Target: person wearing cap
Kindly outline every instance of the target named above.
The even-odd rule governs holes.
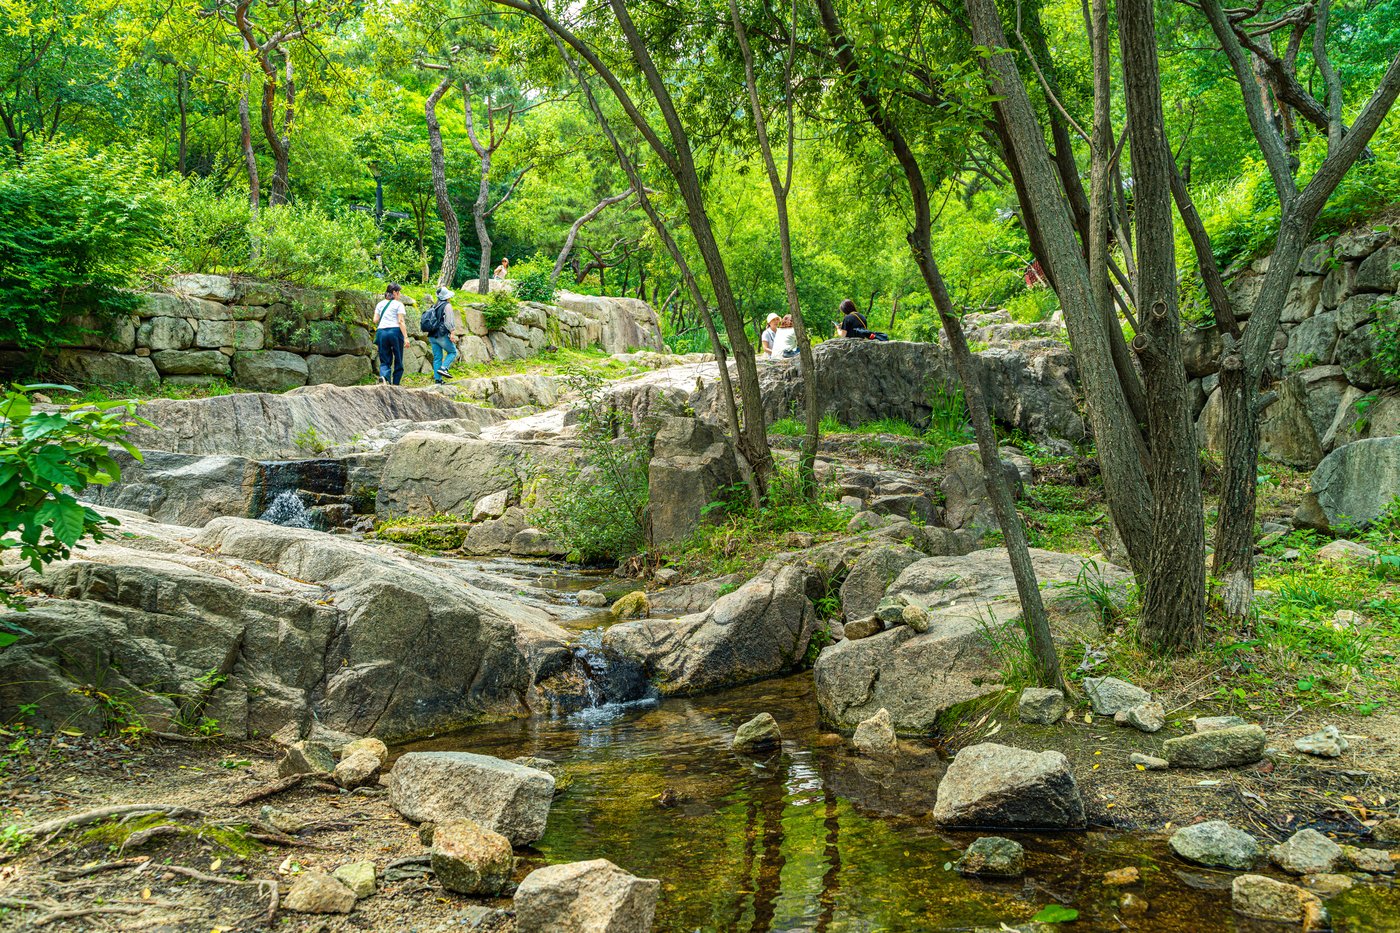
[[[459,327],[456,313],[451,303],[454,292],[444,286],[439,286],[436,291],[436,299],[442,310],[442,323],[437,333],[428,334],[433,356],[433,374],[434,382],[441,384],[444,380],[451,379],[450,368],[458,356],[457,344]]]
[[[761,334],[761,353],[767,356],[771,356],[774,338],[777,332],[781,320],[780,316],[774,313],[770,313],[767,317],[765,330]]]

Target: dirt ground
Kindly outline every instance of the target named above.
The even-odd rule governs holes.
[[[52,752],[35,756],[37,770],[13,769],[0,793],[0,825],[18,822],[23,825],[106,806],[131,803],[167,803],[204,812],[202,816],[182,816],[177,821],[190,832],[157,837],[124,853],[105,842],[84,841],[84,829],[73,829],[47,844],[38,838],[18,856],[0,865],[0,929],[203,931],[382,931],[499,930],[501,916],[482,908],[509,907],[509,902],[477,901],[446,892],[428,876],[384,883],[384,868],[395,859],[426,854],[415,828],[393,809],[384,790],[351,794],[308,784],[238,807],[230,801],[277,780],[273,745],[264,743],[194,747],[154,741],[133,749],[111,741],[58,736]],[[277,882],[283,899],[298,870],[331,871],[346,863],[373,860],[381,877],[378,891],[347,916],[309,916],[278,909],[274,923],[267,922],[269,885],[216,883],[173,872],[168,866],[181,866],[220,879]],[[240,857],[199,829],[225,819],[239,822],[258,818],[263,805],[288,812],[311,825],[285,842],[260,845]],[[63,913],[96,907],[112,912],[67,917]],[[521,876],[535,866],[522,859]]]

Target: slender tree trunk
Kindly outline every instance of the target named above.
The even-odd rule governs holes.
[[[580,230],[609,206],[626,201],[632,197],[635,192],[630,186],[626,191],[603,199],[574,221],[569,230],[566,239],[553,267],[550,278],[551,284],[555,284],[566,263]]]
[[[791,5],[792,19],[789,48],[784,69],[784,99],[787,113],[785,179],[780,174],[775,161],[757,86],[752,52],[736,0],[729,0],[731,15],[744,64],[746,84],[761,152],[775,201],[784,285],[787,305],[794,322],[794,333],[799,349],[799,359],[803,380],[803,399],[805,419],[804,441],[799,464],[799,476],[802,487],[814,496],[818,488],[814,468],[820,433],[820,415],[818,404],[815,365],[810,338],[807,332],[796,289],[787,201],[792,182],[795,132],[791,82],[791,70],[795,53],[797,11],[795,1]]]
[[[438,277],[438,285],[450,288],[455,280],[460,250],[460,230],[459,221],[448,190],[444,152],[440,125],[436,113],[436,106],[451,86],[452,80],[450,74],[445,74],[428,97],[425,104],[425,114],[428,133],[432,180],[438,214],[444,225],[445,235],[443,261]]]
[[[913,256],[929,289],[949,343],[975,433],[986,486],[1004,538],[1022,610],[1022,624],[1032,647],[1040,683],[1063,688],[1063,678],[1026,538],[999,455],[997,440],[968,343],[931,249],[932,220],[928,188],[915,154],[897,126],[885,111],[876,93],[864,82],[855,60],[853,48],[843,33],[831,0],[816,0],[820,15],[841,70],[857,82],[858,92],[867,115],[889,145],[904,174],[910,190],[914,221],[908,240]]]
[[[479,185],[477,197],[473,204],[473,218],[480,251],[478,278],[478,295],[486,295],[490,292],[492,247],[492,241],[487,228],[487,218],[489,206],[489,180],[495,140],[489,138],[486,145],[479,141],[474,122],[472,94],[469,83],[463,82],[461,90],[464,104],[464,116],[469,138],[479,158]],[[488,97],[486,104],[488,111],[491,105]]]
[[[682,282],[696,304],[697,314],[706,330],[716,359],[726,417],[732,436],[737,440],[741,435],[742,425],[728,364],[727,353],[698,282],[672,234],[652,202],[638,170],[618,140],[581,67],[568,52],[560,35],[551,28],[550,36],[562,58],[578,83],[601,129],[638,198],[638,202],[680,273]],[[757,503],[761,494],[757,484],[747,477],[752,500]]]
[[[246,172],[249,184],[249,199],[251,216],[256,219],[260,205],[260,185],[258,165],[253,145],[249,103],[246,87],[249,76],[245,74],[245,92],[240,98],[238,108],[240,123],[240,146],[244,159]]]
[[[694,163],[688,136],[679,118],[668,90],[626,7],[625,0],[608,0],[635,60],[667,125],[673,146],[672,156],[679,170],[674,174],[678,190],[687,208],[687,220],[706,268],[735,359],[743,408],[742,417],[743,429],[736,442],[754,472],[759,491],[766,493],[767,481],[773,468],[755,356],[704,201],[702,187]]]
[[[1084,257],[1056,171],[1045,148],[1043,131],[1012,56],[1002,51],[1008,48],[994,0],[966,0],[974,42],[997,52],[982,60],[993,92],[1001,99],[994,106],[1001,127],[999,131],[1023,179],[1023,210],[1033,216],[1043,246],[1047,272],[1060,297],[1087,398],[1088,411],[1100,457],[1110,512],[1139,581],[1145,581],[1150,571],[1153,542],[1151,494],[1144,462],[1146,448],[1115,366],[1104,311],[1095,304]]]
[[[187,159],[188,145],[188,103],[187,99],[188,83],[188,74],[181,68],[177,73],[176,95],[179,118],[177,157],[177,169],[182,176],[188,177]]]
[[[1137,221],[1138,281],[1137,303],[1142,329],[1132,341],[1142,363],[1148,399],[1154,538],[1151,567],[1144,592],[1142,617],[1146,641],[1155,648],[1178,651],[1196,647],[1204,631],[1204,540],[1199,458],[1180,345],[1180,322],[1177,299],[1171,182],[1175,170],[1164,128],[1153,0],[1119,0],[1118,8],[1128,125],[1131,140]]]

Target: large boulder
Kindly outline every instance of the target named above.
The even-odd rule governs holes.
[[[872,615],[889,587],[909,565],[925,557],[924,553],[902,543],[872,547],[855,561],[842,584],[840,591],[842,609],[845,619],[850,622]]]
[[[1060,752],[1048,751],[1039,753],[992,743],[984,743],[959,750],[939,785],[933,817],[938,824],[951,826],[1025,828],[1077,828],[1085,825],[1086,818],[1083,801],[1066,758]]]
[[[640,299],[580,295],[564,291],[555,297],[556,309],[551,309],[550,315],[561,327],[568,345],[580,347],[598,344],[608,353],[624,353],[639,349],[664,350],[659,319],[655,309]],[[557,308],[574,314],[559,314]]]
[[[403,816],[412,821],[440,823],[455,819],[470,820],[508,839],[513,846],[532,843],[543,835],[554,792],[555,780],[549,773],[492,757],[462,752],[410,752],[399,757],[389,775],[390,800]]]
[[[1006,550],[994,547],[962,556],[931,557],[910,564],[889,588],[889,596],[901,596],[929,612],[928,630],[921,634],[904,624],[859,640],[845,640],[821,652],[814,667],[815,690],[822,716],[837,727],[852,729],[883,707],[889,710],[895,730],[902,734],[922,734],[932,729],[939,715],[950,708],[1003,689],[988,634],[1018,619],[1020,607]],[[1077,579],[1085,564],[1079,557],[1032,549],[1032,562],[1042,584]],[[1129,575],[1116,569],[1104,568],[1103,579],[1113,587],[1125,584]],[[1057,614],[1076,608],[1062,601],[1050,603]]]
[[[239,350],[234,353],[232,364],[235,381],[239,386],[261,392],[279,392],[306,384],[308,372],[307,362],[303,356],[283,350]]]
[[[1319,505],[1333,527],[1365,526],[1380,517],[1400,493],[1400,437],[1376,437],[1355,442],[1338,448],[1324,458],[1312,476],[1311,487]]]
[[[604,634],[604,646],[640,663],[664,695],[689,694],[754,680],[795,669],[801,664],[818,619],[812,602],[821,592],[820,574],[774,558],[758,575],[735,591],[718,599],[708,610],[676,619],[648,619],[612,625]]]
[[[113,454],[122,469],[121,482],[88,490],[90,500],[100,505],[144,513],[160,522],[198,528],[220,516],[248,516],[257,494],[258,466],[256,462],[237,456],[200,456],[151,450],[138,461],[123,450]]]
[[[660,880],[637,878],[605,859],[548,866],[531,872],[517,888],[514,903],[519,933],[650,933],[660,892]]]
[[[75,692],[77,685],[102,682],[106,691],[150,711],[151,721],[174,720],[217,708],[221,731],[233,738],[272,733],[290,724],[306,730],[315,722],[335,731],[396,741],[496,718],[529,714],[536,683],[571,664],[570,635],[539,608],[473,586],[460,570],[339,536],[240,518],[217,518],[202,530],[157,524],[133,513],[120,513],[123,534],[93,545],[38,574],[11,566],[5,570],[35,595],[19,623],[30,632],[0,654],[0,706],[37,702],[49,722],[93,725],[92,703]]]
[[[825,341],[814,347],[818,404],[824,414],[831,414],[844,424],[858,425],[884,418],[898,418],[918,427],[926,427],[935,408],[942,408],[959,385],[950,352],[940,344],[893,341],[885,342],[840,339]],[[1028,341],[1014,348],[997,348],[975,355],[980,380],[994,419],[1038,438],[1058,437],[1076,441],[1086,438],[1085,424],[1077,409],[1074,360],[1069,348],[1053,340]],[[765,415],[772,421],[789,415],[803,405],[803,377],[798,365],[774,365],[760,367]]]
[[[392,447],[381,477],[376,509],[380,519],[405,515],[472,514],[476,503],[485,496],[504,491],[512,498],[517,498],[533,463],[557,463],[569,453],[559,448],[470,437],[458,437],[431,432],[415,432],[407,435]],[[504,540],[504,550],[509,551],[510,538],[524,528],[523,520]]]
[[[255,459],[296,459],[311,455],[297,440],[314,427],[318,438],[326,445],[344,444],[390,422],[431,422],[446,419],[467,419],[479,425],[504,419],[504,413],[457,403],[434,391],[375,385],[350,387],[312,386],[277,395],[242,393],[198,399],[154,399],[143,403],[136,412],[155,427],[137,427],[130,432],[130,440],[141,450],[160,450],[193,454],[224,454]]]
[[[160,376],[151,360],[146,357],[85,350],[63,349],[55,354],[50,369],[54,377],[78,385],[96,385],[129,386],[148,389],[160,383]]]
[[[944,466],[947,472],[940,485],[946,500],[946,520],[949,527],[970,529],[978,533],[983,533],[999,528],[998,520],[992,506],[978,447],[974,444],[953,448],[945,453]],[[1006,480],[1014,497],[1019,498],[1023,490],[1021,474],[1016,465],[1008,460],[998,460]]]
[[[705,519],[707,507],[742,480],[732,445],[721,430],[693,417],[663,417],[658,425],[648,470],[650,497],[648,509],[648,529],[651,542],[658,547],[677,545],[689,538]]]

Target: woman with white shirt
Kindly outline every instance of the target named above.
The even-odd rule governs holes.
[[[798,351],[793,323],[791,316],[786,316],[781,320],[780,325],[775,332],[772,341],[771,358],[776,360],[789,358],[797,355]]]
[[[376,333],[375,337],[379,361],[380,382],[400,385],[404,370],[403,357],[407,335],[405,320],[405,308],[401,300],[401,287],[396,283],[389,283],[386,288],[385,295],[375,308]]]

